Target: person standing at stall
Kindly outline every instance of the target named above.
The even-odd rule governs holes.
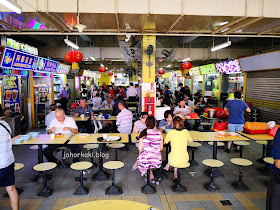
[[[69,86],[68,85],[67,83],[65,86],[67,94],[67,98],[68,100],[71,99],[71,90]]]
[[[244,114],[244,110],[248,111],[246,112],[251,112],[250,108],[249,108],[245,102],[241,100],[241,92],[237,91],[234,94],[234,100],[229,101],[224,109],[226,111],[230,110],[229,111],[228,128],[229,133],[230,132],[234,132],[243,131],[243,128],[245,123]],[[228,141],[227,147],[225,151],[229,153],[230,153],[230,149],[232,142],[230,141]],[[237,147],[236,152],[239,152],[239,147]]]
[[[61,107],[63,109],[66,114],[67,112],[67,105],[68,101],[67,96],[67,90],[66,92],[65,87],[62,87],[60,91],[60,96],[59,94]]]

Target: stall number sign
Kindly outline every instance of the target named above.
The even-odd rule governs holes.
[[[10,38],[7,38],[6,41],[7,47],[11,48],[25,52],[35,55],[38,55],[38,48],[31,46],[27,44],[21,43],[17,41]]]
[[[6,47],[1,64],[2,69],[3,68],[10,69],[29,70],[35,70],[37,63],[38,57],[22,52],[15,50],[7,48]]]
[[[56,61],[51,60],[44,58],[40,57],[38,60],[36,70],[37,71],[45,72],[56,73],[56,69],[57,69],[59,63]]]
[[[61,64],[61,62],[58,66],[58,67],[56,71],[57,74],[68,74],[70,69],[70,66],[69,65]]]
[[[191,68],[189,71],[189,75],[191,76],[195,76],[200,75],[199,67],[194,67],[196,68]]]
[[[20,112],[20,102],[19,95],[18,82],[18,78],[15,76],[6,76],[3,80],[4,92],[5,96],[4,94],[5,109],[6,108],[14,107],[15,111],[16,112]]]
[[[202,66],[198,67],[200,68],[200,73],[203,74],[215,74],[217,73],[216,69],[215,64],[210,64]]]
[[[237,73],[241,72],[241,69],[239,63],[237,59],[233,60],[232,60],[224,62],[216,63],[216,69],[217,69],[219,73],[226,73],[228,74],[233,73]]]

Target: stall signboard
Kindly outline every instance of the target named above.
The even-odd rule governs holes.
[[[4,80],[3,78],[4,96],[5,108],[14,107],[15,111],[16,112],[20,112],[20,102],[19,93],[18,82],[18,78],[15,76],[5,76]]]
[[[79,76],[75,76],[75,89],[80,89],[80,80]]]
[[[195,68],[191,68],[189,71],[189,75],[191,76],[195,76],[200,75],[200,72],[199,67],[193,67]]]
[[[96,73],[92,71],[88,70],[84,70],[82,76],[83,77],[99,78],[100,78],[100,74],[98,73]],[[106,76],[105,74],[104,76]]]
[[[182,77],[182,71],[178,70],[180,71],[174,71],[174,72],[177,78],[178,77]]]
[[[200,74],[206,75],[209,74],[215,74],[217,73],[216,69],[215,64],[207,64],[209,65],[204,65],[199,67],[200,71]]]
[[[11,48],[25,52],[35,55],[38,55],[38,48],[31,46],[30,45],[19,42],[10,38],[8,38],[7,37],[6,42],[7,47]]]
[[[37,65],[38,57],[34,56],[30,54],[15,50],[9,48],[5,48],[4,55],[3,53],[3,58],[1,62],[1,67],[7,69],[28,70],[35,70]]]
[[[70,65],[66,65],[61,63],[59,63],[56,71],[56,74],[68,74],[71,67]]]
[[[239,66],[239,62],[236,58],[235,60],[232,60],[224,62],[216,63],[216,68],[219,73],[224,73],[228,74],[235,73],[240,73],[241,71],[240,64]]]
[[[59,63],[56,61],[55,61],[48,59],[40,57],[39,57],[36,68],[36,72],[37,71],[43,72],[56,73],[57,68]]]
[[[6,69],[1,69],[1,75],[8,75],[23,76],[28,76],[28,72],[30,71],[26,70],[22,70]]]

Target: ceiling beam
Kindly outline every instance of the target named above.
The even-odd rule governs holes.
[[[262,31],[256,34],[259,35],[266,34],[266,33],[280,29],[280,26],[276,26],[278,27],[275,27],[268,29],[264,31]]]
[[[41,12],[37,12],[37,15],[49,24],[51,25],[60,32],[63,33],[64,31],[64,30],[61,25],[60,25],[56,22],[48,15],[45,13]]]
[[[60,25],[65,31],[70,32],[72,31],[68,25],[66,25],[66,24],[62,18],[55,13],[46,13],[46,15],[51,16],[49,17],[53,19],[53,21],[54,21]]]
[[[245,19],[245,17],[240,17],[236,19],[220,27],[212,32],[212,34],[216,34],[217,33],[224,30],[224,29],[228,28],[233,25]]]
[[[150,16],[150,12],[149,14],[148,12],[145,18],[141,29],[141,33],[145,32],[144,31],[144,28],[149,16]]]
[[[2,20],[0,20],[0,24],[1,24],[11,29],[12,30],[19,32],[20,32],[22,31],[18,28],[11,25],[7,23]]]
[[[248,18],[243,21],[242,21],[239,23],[230,28],[226,31],[222,33],[222,35],[226,35],[236,31],[252,24],[264,18],[262,17],[259,17],[255,18]]]
[[[178,23],[183,17],[184,15],[183,14],[179,16],[171,26],[167,29],[166,33],[169,33]]]

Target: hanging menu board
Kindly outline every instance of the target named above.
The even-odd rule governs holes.
[[[189,75],[191,76],[195,76],[200,75],[200,72],[199,67],[193,67],[195,68],[191,68],[189,71]]]
[[[235,73],[240,73],[241,71],[241,69],[239,63],[237,59],[233,60],[232,60],[224,62],[216,63],[216,68],[219,73],[224,73],[228,74]]]
[[[59,63],[56,61],[55,61],[48,59],[40,57],[39,57],[36,68],[36,71],[47,72],[52,73],[56,73],[57,68]]]
[[[18,82],[18,78],[15,76],[5,76],[3,80],[4,94],[4,96],[5,108],[14,107],[15,111],[16,112],[20,112],[20,102],[19,95]]]
[[[59,63],[58,68],[57,66],[56,74],[68,74],[71,67],[70,65],[67,65]]]
[[[28,70],[35,70],[36,68],[38,57],[34,56],[30,54],[15,50],[9,48],[5,48],[5,53],[4,51],[3,58],[1,63],[1,67],[4,68],[9,69]]]
[[[209,65],[204,65],[199,67],[201,75],[202,74],[215,74],[217,73],[216,69],[215,64],[207,64]]]

